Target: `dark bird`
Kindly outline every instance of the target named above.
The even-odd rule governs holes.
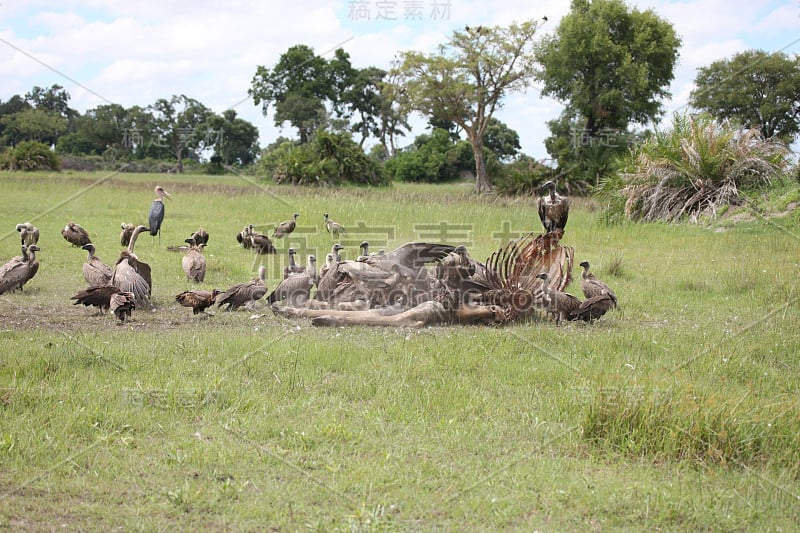
[[[40,233],[39,229],[29,222],[24,223],[16,225],[16,229],[21,235],[21,244],[26,246],[33,245],[37,244]]]
[[[547,16],[542,16],[542,20],[545,22],[547,22],[549,20]]]
[[[581,286],[584,296],[588,299],[603,295],[608,295],[612,301],[615,308],[618,303],[615,293],[603,282],[595,277],[595,276],[590,270],[590,264],[588,261],[584,261],[579,264],[583,269],[581,276]]]
[[[132,310],[135,309],[135,297],[132,292],[122,291],[114,285],[105,285],[101,286],[89,287],[75,294],[69,299],[74,300],[73,305],[81,304],[88,307],[90,306],[98,308],[101,315],[109,310],[122,322],[131,315]]]
[[[571,314],[581,306],[580,300],[576,297],[568,293],[552,289],[550,285],[548,273],[544,272],[536,277],[543,280],[543,288],[547,312],[554,317],[558,326],[565,319],[573,320]]]
[[[369,242],[367,241],[362,241],[359,246],[360,254],[358,258],[357,259],[358,261],[362,261],[366,259],[369,255]]]
[[[341,262],[342,258],[339,252],[344,249],[343,245],[339,243],[335,243],[332,247],[331,249],[331,253],[334,257],[335,262]]]
[[[256,253],[261,255],[268,254],[276,254],[277,251],[271,239],[265,235],[253,232],[249,237],[250,245],[248,248],[252,248]]]
[[[185,240],[190,246],[186,253],[182,259],[182,268],[186,275],[189,281],[200,283],[204,281],[206,270],[206,261],[201,249],[206,244],[198,245],[193,237]]]
[[[570,312],[569,320],[582,320],[588,322],[592,322],[598,319],[606,313],[609,309],[616,305],[609,294],[602,294],[584,300],[578,308]]]
[[[248,249],[252,246],[252,242],[251,237],[254,233],[254,227],[251,223],[250,225],[246,226],[236,235],[236,239],[240,246],[244,248]]]
[[[324,212],[325,227],[327,232],[338,239],[339,235],[342,233],[346,233],[346,229],[345,227],[329,218],[329,214]]]
[[[209,236],[208,232],[204,228],[200,228],[193,233],[192,233],[191,237],[195,242],[199,247],[199,245],[208,244]]]
[[[165,216],[164,197],[171,199],[171,196],[166,192],[162,186],[158,185],[155,188],[155,193],[157,197],[151,205],[148,219],[150,236],[160,235],[160,230]]]
[[[307,265],[302,272],[292,274],[285,278],[270,294],[267,298],[268,303],[272,304],[277,302],[286,300],[286,304],[292,307],[299,307],[305,304],[309,299],[311,290],[317,282],[316,259],[315,255],[309,255],[307,259]]]
[[[254,305],[256,301],[264,297],[267,291],[265,282],[266,269],[263,265],[259,267],[258,277],[246,283],[235,285],[216,297],[216,305],[220,307],[227,305],[227,310],[231,311],[246,305]]]
[[[549,189],[549,194],[540,196],[537,203],[539,217],[547,233],[559,230],[564,231],[568,219],[569,211],[569,199],[560,195],[556,192],[557,185],[555,181],[551,180],[543,184],[540,188],[542,190]]]
[[[140,261],[134,252],[134,246],[139,234],[144,231],[147,231],[147,227],[140,225],[134,231],[127,249],[122,251],[119,258],[116,263],[113,271],[111,283],[123,292],[130,292],[134,294],[137,305],[148,303],[152,291],[151,271],[150,267],[147,263]]]
[[[131,237],[136,226],[131,223],[121,223],[121,228],[122,230],[120,234],[120,242],[121,246],[128,246]]]
[[[77,247],[81,247],[87,244],[91,243],[90,237],[84,228],[70,220],[61,232],[64,238],[73,245]]]
[[[289,248],[287,251],[289,258],[289,263],[284,269],[283,274],[283,278],[286,279],[289,275],[301,273],[305,271],[305,266],[297,264],[295,259],[296,251],[294,248]]]
[[[21,290],[25,284],[35,275],[39,268],[39,264],[35,257],[35,252],[41,249],[36,245],[25,246],[21,246],[22,256],[16,256],[0,267],[0,294],[10,291]]]
[[[175,296],[176,301],[182,306],[187,307],[192,307],[194,316],[201,313],[209,315],[205,310],[214,305],[217,297],[221,292],[218,288],[211,291],[195,289],[183,292]]]
[[[90,243],[81,247],[88,252],[88,257],[82,268],[83,276],[89,287],[110,285],[113,272],[111,267],[102,262],[99,258],[95,256],[96,249],[94,244]]]
[[[281,238],[285,237],[290,234],[295,230],[296,226],[296,220],[299,216],[299,213],[294,213],[293,218],[287,221],[280,223],[275,229],[272,236],[274,238]]]

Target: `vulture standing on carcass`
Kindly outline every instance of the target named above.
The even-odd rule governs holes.
[[[121,246],[128,246],[132,235],[136,227],[133,223],[121,223],[120,242]]]
[[[327,232],[338,239],[340,233],[346,233],[346,229],[345,227],[329,218],[329,214],[324,212],[325,227]]]
[[[81,247],[88,252],[88,257],[82,268],[83,275],[86,282],[90,287],[110,285],[113,272],[111,267],[102,262],[99,258],[95,256],[96,249],[94,244],[90,243]]]
[[[583,269],[581,276],[581,286],[584,296],[588,299],[598,296],[604,295],[608,295],[612,301],[615,308],[617,304],[617,298],[614,292],[603,282],[595,277],[595,276],[590,270],[590,264],[588,261],[584,261],[579,264]]]
[[[186,252],[182,259],[182,267],[189,281],[200,283],[204,281],[206,270],[206,260],[201,250],[202,246],[197,244],[192,237],[185,240],[190,246]]]
[[[247,304],[254,305],[256,301],[264,297],[267,291],[265,282],[266,269],[263,265],[259,267],[258,277],[249,282],[235,285],[216,297],[216,305],[220,307],[227,305],[227,310],[232,311]]]
[[[39,268],[39,264],[35,257],[35,252],[41,250],[37,245],[23,246],[21,248],[22,256],[16,256],[0,267],[0,294],[10,291],[21,290],[25,284],[35,275]]]
[[[272,236],[274,238],[282,238],[287,236],[295,230],[296,226],[296,220],[299,216],[299,213],[294,213],[293,218],[287,221],[280,223],[275,229]]]
[[[578,298],[568,293],[552,289],[549,282],[549,277],[547,273],[541,273],[536,277],[543,280],[543,290],[546,298],[545,305],[548,313],[554,317],[558,326],[563,320],[567,319],[571,320],[571,314],[580,307],[581,303]]]
[[[210,315],[206,309],[214,305],[217,297],[222,292],[218,289],[213,289],[213,291],[195,289],[193,290],[185,291],[175,296],[176,301],[182,306],[192,308],[194,316],[201,313],[206,315]]]
[[[85,229],[78,224],[71,221],[70,220],[61,232],[65,240],[66,240],[76,247],[81,247],[92,242]]]
[[[165,216],[164,197],[171,199],[171,196],[166,192],[162,186],[158,185],[155,188],[155,193],[157,197],[152,203],[150,209],[148,219],[150,236],[154,236],[158,235],[160,240],[160,230]]]
[[[118,287],[111,285],[89,287],[80,291],[69,299],[74,300],[73,305],[81,304],[85,306],[92,306],[98,308],[100,315],[109,310],[123,323],[125,318],[131,316],[131,312],[135,307],[135,297],[133,293],[125,291],[121,291]]]
[[[128,246],[126,250],[122,251],[113,271],[111,283],[123,292],[130,292],[134,294],[137,305],[148,303],[151,295],[152,286],[150,266],[146,263],[140,261],[134,252],[134,246],[139,234],[149,228],[141,225],[135,229]]]
[[[21,235],[21,245],[27,245],[25,246],[33,245],[37,244],[40,233],[39,229],[29,222],[24,223],[16,225],[16,229]]]
[[[538,211],[539,217],[547,233],[559,230],[563,232],[567,223],[569,212],[569,202],[568,198],[558,194],[556,190],[557,186],[556,182],[551,180],[541,186],[541,190],[549,189],[549,194],[539,197],[538,202]]]
[[[299,307],[305,304],[310,299],[310,291],[317,282],[316,259],[315,255],[309,255],[307,259],[307,265],[302,272],[291,274],[283,280],[270,294],[267,298],[268,304],[273,304],[277,302],[286,300],[286,305],[293,307]]]

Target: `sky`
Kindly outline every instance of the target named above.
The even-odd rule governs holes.
[[[297,137],[292,127],[277,128],[248,97],[247,91],[259,64],[271,68],[288,48],[301,43],[312,47],[318,55],[329,58],[339,46],[348,52],[354,67],[376,66],[387,69],[399,50],[431,51],[464,25],[504,26],[515,21],[548,18],[540,28],[540,35],[551,34],[569,9],[569,0],[509,0],[492,4],[475,0],[302,0],[295,2],[214,2],[203,0],[146,0],[138,2],[83,0],[0,0],[0,100],[27,93],[33,86],[48,87],[58,83],[71,94],[70,106],[82,113],[99,105],[146,106],[159,99],[184,94],[220,113],[229,108],[259,128],[262,148],[280,135]],[[800,0],[626,0],[629,7],[652,10],[673,25],[682,42],[669,100],[664,101],[665,116],[685,109],[698,68],[748,49],[800,54]],[[549,134],[546,123],[560,115],[562,103],[541,95],[536,84],[523,94],[508,95],[495,116],[518,132],[523,152],[538,159],[548,158],[543,142]],[[410,144],[414,136],[424,132],[425,120],[413,119],[414,131],[397,144]]]

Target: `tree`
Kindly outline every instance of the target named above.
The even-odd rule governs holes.
[[[54,84],[49,88],[45,89],[35,85],[25,96],[25,100],[31,104],[34,108],[50,111],[58,114],[66,118],[74,115],[75,111],[70,108],[68,104],[70,96],[64,88],[58,84]]]
[[[263,115],[267,116],[270,104],[274,107],[274,124],[280,128],[285,121],[297,128],[301,143],[309,142],[314,131],[326,122],[327,114],[325,103],[333,99],[334,89],[326,60],[314,54],[313,49],[305,45],[297,45],[288,49],[280,58],[276,66],[271,70],[263,66],[258,66],[248,93],[253,99],[255,105],[261,104]]]
[[[473,149],[476,168],[476,192],[483,193],[491,190],[483,150],[483,137],[490,118],[502,104],[501,100],[507,93],[524,90],[533,79],[535,72],[535,59],[533,53],[533,39],[539,24],[534,21],[527,21],[519,24],[514,23],[507,27],[489,27],[466,28],[463,32],[455,31],[447,43],[439,46],[436,53],[428,55],[412,51],[403,52],[395,69],[406,92],[411,108],[427,116],[454,122],[463,129]]]
[[[734,119],[746,128],[758,127],[765,138],[779,137],[789,145],[800,129],[800,57],[796,56],[792,59],[782,52],[770,53],[758,50],[750,50],[734,55],[731,59],[721,60],[699,69],[695,81],[696,89],[690,94],[690,104],[696,108],[707,112],[719,119]]]
[[[159,99],[153,104],[149,108],[153,114],[156,137],[161,146],[168,149],[175,157],[177,161],[177,173],[183,173],[183,164],[184,150],[196,143],[196,131],[200,125],[204,123],[212,112],[199,102],[184,95],[174,95],[169,99]]]
[[[238,117],[234,110],[228,108],[222,115],[212,114],[198,130],[201,149],[214,147],[214,157],[218,157],[221,164],[228,165],[236,164],[242,166],[253,163],[258,155],[259,147],[258,141],[259,133],[257,128],[249,122]]]
[[[494,153],[500,161],[508,161],[514,158],[518,154],[521,149],[518,133],[496,118],[492,116],[488,121],[483,140],[484,146]]]
[[[7,144],[15,145],[23,141],[35,141],[50,145],[56,143],[57,138],[67,132],[67,119],[52,110],[38,109],[27,109],[13,114],[2,116],[0,122],[3,132],[3,136]]]
[[[658,118],[662,112],[662,105],[659,99],[669,95],[668,87],[674,75],[680,41],[670,23],[661,19],[651,10],[629,10],[622,0],[572,0],[570,11],[561,21],[554,34],[543,38],[538,49],[538,57],[542,67],[537,77],[543,84],[542,95],[552,96],[566,104],[566,115],[585,122],[582,131],[578,132],[582,145],[591,146],[602,145],[603,136],[624,134],[631,123],[645,124]]]

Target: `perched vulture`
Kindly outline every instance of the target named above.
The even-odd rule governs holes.
[[[21,290],[25,284],[37,273],[39,264],[35,257],[35,252],[41,250],[37,245],[23,246],[21,248],[22,256],[16,256],[0,267],[0,294],[10,291]]]
[[[151,270],[149,265],[139,260],[133,251],[135,243],[140,233],[147,230],[146,226],[139,225],[134,231],[127,249],[121,252],[120,256],[115,265],[113,273],[111,283],[123,292],[130,292],[134,294],[136,301],[136,305],[141,304],[148,303],[152,291]]]
[[[541,186],[541,190],[549,189],[549,194],[539,197],[538,202],[538,211],[539,217],[547,233],[553,232],[560,229],[563,232],[567,223],[569,212],[569,199],[558,194],[556,190],[557,185],[555,181],[549,181]]]
[[[195,315],[202,313],[208,315],[205,309],[214,305],[217,297],[222,292],[216,288],[211,291],[195,289],[183,292],[175,296],[176,301],[182,306],[192,308]]]
[[[104,286],[110,284],[113,273],[111,267],[103,263],[99,258],[95,256],[96,249],[94,244],[90,243],[81,247],[88,252],[88,257],[82,268],[84,278],[86,282],[90,287],[97,286]]]
[[[327,232],[338,239],[340,233],[346,233],[346,229],[345,227],[329,218],[329,214],[324,212],[325,227]]]
[[[299,216],[299,213],[294,213],[293,218],[287,221],[280,223],[275,229],[272,235],[273,238],[282,238],[287,236],[295,230],[296,226],[296,220]]]
[[[197,245],[193,237],[185,240],[190,246],[186,253],[182,259],[182,268],[189,281],[200,283],[204,281],[206,270],[206,261],[201,249],[205,244],[201,245]]]
[[[227,310],[231,311],[248,304],[252,306],[258,300],[264,297],[266,293],[266,286],[265,281],[266,273],[266,269],[263,265],[259,267],[258,277],[248,282],[236,285],[230,288],[226,291],[218,295],[216,299],[216,305],[220,307],[227,305]]]
[[[287,305],[294,307],[299,307],[305,304],[309,300],[312,287],[317,283],[316,264],[316,259],[314,255],[309,255],[307,259],[307,265],[304,271],[291,274],[287,277],[271,292],[267,298],[268,303],[271,304],[285,300]]]
[[[615,308],[618,302],[615,293],[603,282],[595,277],[595,276],[590,270],[590,264],[588,261],[584,261],[579,264],[583,269],[581,276],[582,279],[581,286],[584,296],[588,299],[598,296],[604,295],[608,295],[612,301]]]
[[[21,244],[26,246],[38,244],[38,239],[40,234],[39,229],[29,222],[24,223],[16,225],[16,229],[21,235]]]
[[[70,220],[61,232],[65,240],[66,240],[76,247],[81,247],[92,242],[85,229],[78,224],[71,221]]]

